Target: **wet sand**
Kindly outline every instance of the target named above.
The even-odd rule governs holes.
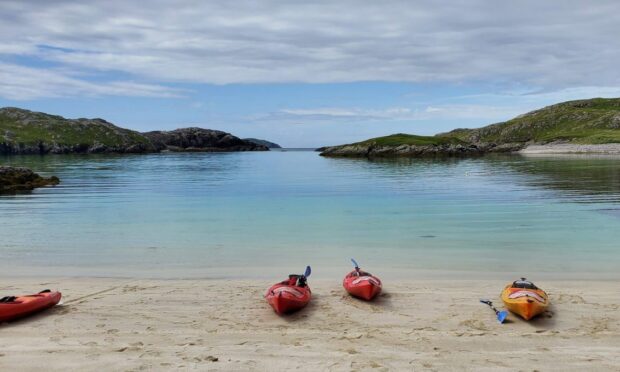
[[[22,279],[10,280],[3,278],[0,282],[0,295],[31,293],[45,288],[58,289],[64,293],[64,304],[34,317],[0,326],[0,370],[16,369],[28,371],[108,370],[123,371],[184,369],[191,370],[387,370],[460,370],[483,371],[514,370],[611,371],[620,369],[620,283],[616,281],[588,281],[582,282],[536,281],[549,294],[552,305],[546,314],[526,323],[512,314],[503,326],[497,323],[491,310],[478,302],[478,298],[491,298],[501,307],[499,294],[505,282],[493,280],[444,281],[440,280],[386,282],[384,292],[375,302],[367,303],[346,296],[339,281],[309,280],[315,297],[306,309],[286,317],[278,317],[261,298],[270,281],[201,280],[147,280],[91,278]]]

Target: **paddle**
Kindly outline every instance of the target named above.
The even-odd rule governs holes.
[[[355,259],[351,258],[351,262],[352,262],[357,272],[358,270],[359,272],[359,266]]]
[[[508,314],[508,312],[504,310],[505,311],[500,311],[495,308],[490,300],[486,300],[480,299],[480,302],[489,306],[495,313],[500,324],[504,322]]]
[[[304,278],[306,278],[310,276],[311,274],[311,267],[309,266],[307,266],[304,274],[303,275]]]

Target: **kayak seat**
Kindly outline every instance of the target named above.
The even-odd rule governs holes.
[[[281,283],[281,284],[295,286],[301,287],[305,287],[307,284],[306,279],[303,275],[293,274],[289,274],[289,279],[282,282]]]
[[[372,274],[371,273],[359,270],[360,271],[353,271],[350,276],[353,277],[368,276],[372,276]]]
[[[536,290],[539,288],[530,281],[526,280],[525,278],[521,278],[521,280],[514,281],[512,285],[512,288],[516,288],[529,289]]]
[[[14,302],[17,298],[14,296],[6,296],[0,299],[0,303],[7,303]]]

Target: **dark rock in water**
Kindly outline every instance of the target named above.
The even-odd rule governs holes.
[[[144,136],[150,140],[157,150],[180,151],[201,151],[208,152],[231,151],[268,151],[268,146],[258,145],[252,142],[243,140],[231,134],[221,131],[192,127],[190,128],[184,128],[171,131],[155,131],[143,133]]]
[[[244,141],[248,141],[256,144],[259,145],[265,146],[271,149],[274,148],[278,149],[282,148],[281,146],[275,143],[269,141],[253,138],[245,138]]]
[[[53,186],[59,184],[60,180],[54,176],[47,178],[42,177],[36,173],[29,169],[20,167],[10,167],[0,166],[0,193],[8,193],[25,190],[31,190],[35,188],[47,186]]]

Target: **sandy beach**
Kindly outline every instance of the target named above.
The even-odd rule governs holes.
[[[620,144],[615,143],[597,144],[581,144],[559,143],[549,143],[551,144],[539,145],[530,145],[519,151],[520,154],[532,155],[545,154],[583,154],[616,155],[620,154]]]
[[[468,280],[456,282],[439,280],[386,282],[384,292],[375,302],[367,303],[346,296],[338,280],[310,280],[314,298],[306,309],[286,317],[278,317],[262,298],[269,281],[109,279],[103,278],[58,278],[51,280],[25,278],[14,281],[2,280],[0,291],[3,295],[29,293],[45,288],[60,289],[64,295],[63,304],[40,315],[0,326],[0,371],[17,367],[26,371],[109,370],[126,371],[149,370],[374,370],[466,370],[477,371],[522,370],[602,371],[620,370],[620,316],[618,298],[619,283],[614,281],[565,282],[561,281],[537,282],[549,293],[552,305],[548,312],[533,321],[525,322],[511,315],[503,326],[497,323],[491,310],[478,302],[478,298],[491,298],[501,306],[498,296],[505,282]]]

